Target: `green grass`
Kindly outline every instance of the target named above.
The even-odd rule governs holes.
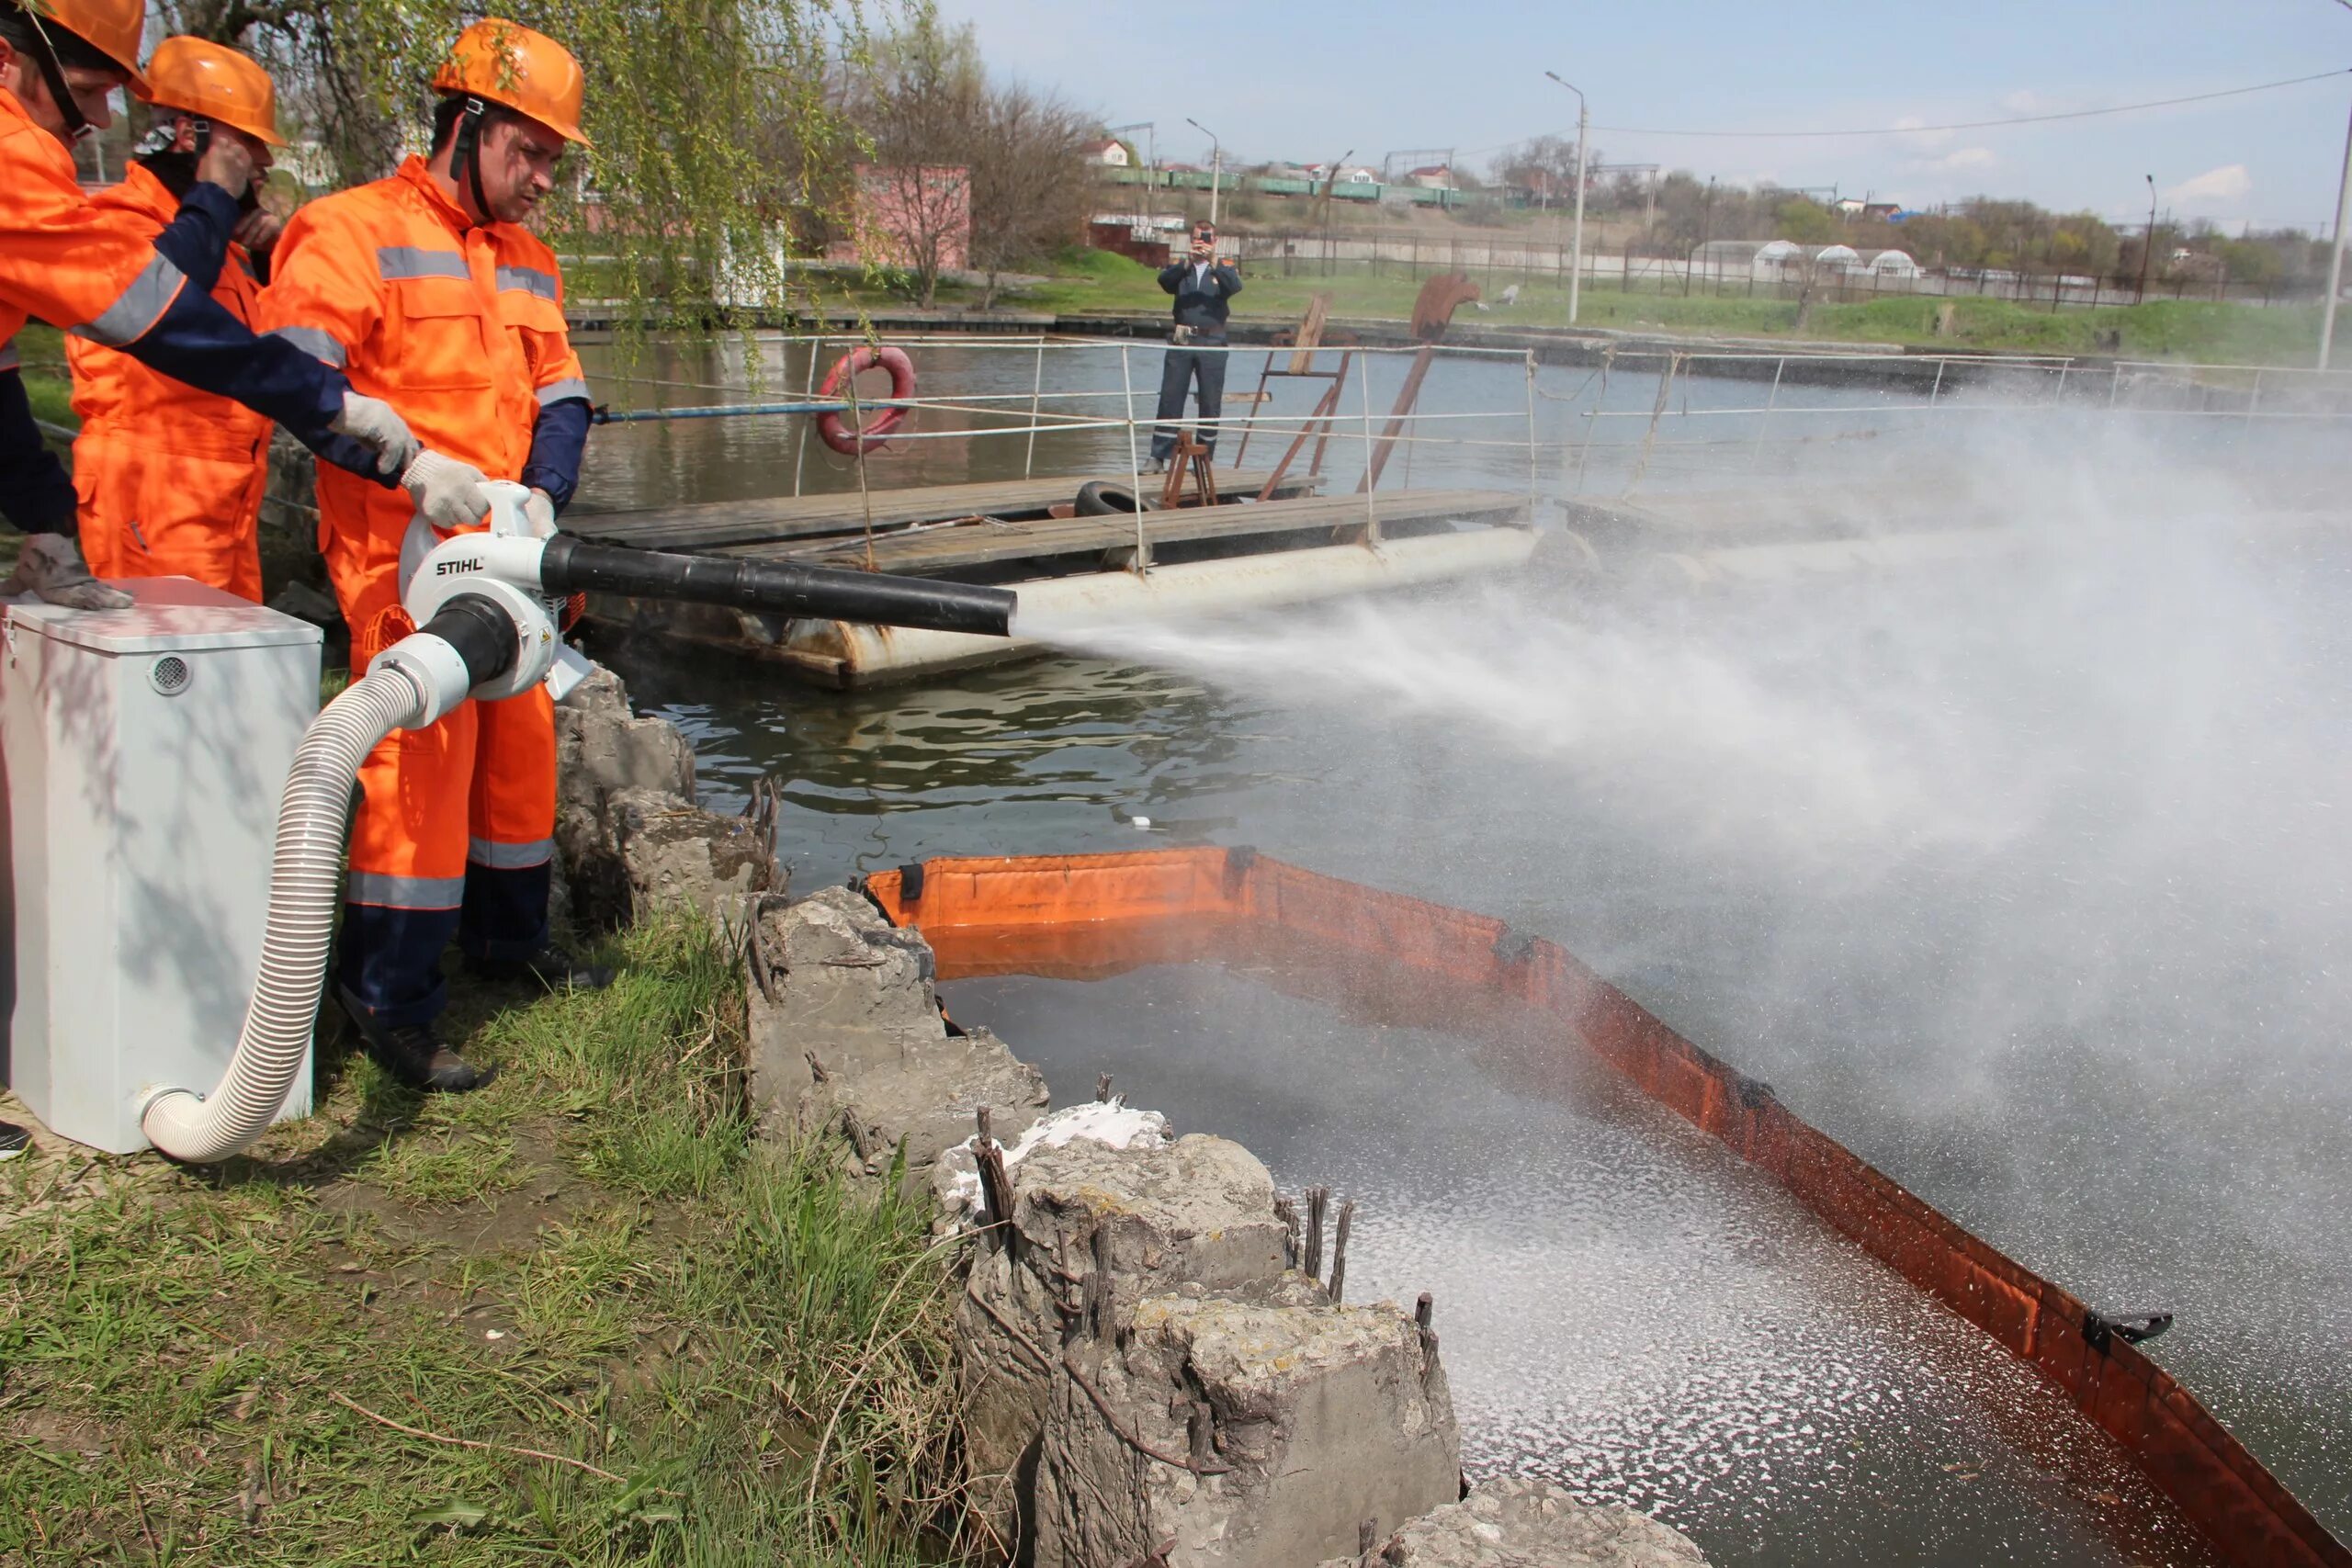
[[[36,322],[22,328],[14,341],[22,364],[24,383],[35,418],[68,428],[78,428],[80,421],[71,409],[71,382],[65,367],[62,334],[53,328]]]
[[[522,1179],[513,1139],[455,1129],[443,1134],[425,1134],[387,1144],[368,1156],[357,1168],[358,1175],[397,1200],[419,1206],[451,1206],[481,1201],[517,1186]]]
[[[363,1060],[329,1061],[319,1115],[272,1133],[252,1156],[211,1172],[44,1150],[0,1170],[0,1563],[276,1564],[907,1564],[954,1560],[942,1529],[956,1516],[945,1274],[917,1201],[848,1190],[835,1149],[755,1143],[741,1092],[741,1002],[734,964],[707,930],[668,922],[620,940],[621,982],[602,996],[463,992],[451,1015],[469,1054],[501,1071],[474,1096],[424,1100],[397,1089]]]
[[[2262,307],[2199,301],[2156,300],[2135,306],[2055,311],[2001,299],[1955,299],[1951,334],[1936,332],[1941,299],[1908,297],[1817,305],[1801,334],[1794,300],[1626,290],[1602,286],[1581,292],[1580,324],[1669,333],[1894,344],[1983,351],[2083,355],[2107,353],[2225,363],[2307,365],[2315,353],[2319,326],[2318,306]],[[1403,275],[1374,275],[1361,269],[1323,276],[1305,269],[1285,278],[1276,264],[1252,264],[1233,310],[1242,319],[1295,319],[1315,292],[1330,291],[1336,316],[1379,320],[1408,320],[1422,280]],[[1008,296],[1012,308],[1072,314],[1167,310],[1152,268],[1106,252],[1068,252],[1058,258],[1049,281]],[[1514,281],[1523,289],[1517,306],[1456,316],[1464,325],[1558,327],[1567,325],[1566,289],[1552,274],[1515,277],[1499,273],[1478,280],[1491,299]],[[2106,347],[2101,337],[2118,333],[2119,347]]]

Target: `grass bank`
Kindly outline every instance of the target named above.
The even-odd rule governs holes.
[[[63,426],[78,427],[79,421],[70,407],[71,389],[64,365],[62,336],[56,329],[39,323],[28,323],[14,340],[23,366],[24,381],[35,418]]]
[[[673,921],[614,943],[621,978],[602,996],[468,993],[452,1013],[469,1055],[500,1068],[495,1083],[467,1098],[424,1099],[398,1088],[363,1059],[340,1055],[321,1072],[322,1110],[219,1170],[182,1170],[152,1156],[116,1159],[56,1143],[0,1170],[0,1563],[273,1564],[386,1563],[903,1564],[953,1557],[938,1530],[952,1502],[944,1280],[920,1205],[852,1194],[822,1145],[782,1151],[753,1140],[741,1095],[739,971],[707,929]]]
[[[1580,323],[1634,331],[1816,341],[1887,343],[1972,350],[2064,355],[2106,354],[2227,363],[2310,366],[2317,351],[2318,306],[2282,307],[2163,300],[2127,307],[2053,311],[2004,299],[1956,298],[1949,333],[1938,333],[1940,299],[1906,297],[1818,305],[1801,333],[1794,301],[1621,290],[1601,286],[1581,293]],[[1352,273],[1283,277],[1276,267],[1251,265],[1234,311],[1243,318],[1295,319],[1316,291],[1332,292],[1334,314],[1407,321],[1420,283],[1409,276]],[[1066,252],[1049,281],[1007,296],[1011,307],[1065,314],[1138,310],[1164,313],[1169,303],[1151,269],[1108,252]],[[1519,279],[1499,274],[1478,279],[1491,300],[1514,281],[1523,288],[1518,303],[1456,318],[1478,325],[1566,326],[1566,291],[1551,275]]]

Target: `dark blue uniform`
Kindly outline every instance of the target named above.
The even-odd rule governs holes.
[[[1197,384],[1200,418],[1206,423],[1219,419],[1228,354],[1226,348],[1229,301],[1244,287],[1236,268],[1213,263],[1202,266],[1187,258],[1161,270],[1159,278],[1161,288],[1174,297],[1173,318],[1176,326],[1189,329],[1192,341],[1208,348],[1203,353],[1182,344],[1171,344],[1165,358],[1151,455],[1155,462],[1166,462],[1175,451],[1179,433],[1174,423],[1182,418],[1188,387]],[[1214,449],[1217,433],[1213,422],[1199,434],[1203,444]]]

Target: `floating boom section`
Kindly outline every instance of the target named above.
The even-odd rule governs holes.
[[[866,877],[865,889],[894,923],[920,929],[937,953],[943,977],[1022,973],[1085,979],[1150,964],[1299,947],[1352,965],[1347,999],[1360,1003],[1368,986],[1441,1021],[1461,1022],[1465,1001],[1508,1013],[1553,1072],[1568,1046],[1587,1049],[1657,1100],[1770,1175],[1829,1224],[2034,1368],[2106,1432],[2206,1536],[2221,1561],[2245,1568],[2352,1568],[2352,1554],[2172,1377],[2072,1294],[2019,1265],[1795,1115],[1769,1089],[1682,1037],[1553,942],[1517,935],[1502,921],[1310,872],[1242,849],[1204,848],[1060,857],[939,859]]]

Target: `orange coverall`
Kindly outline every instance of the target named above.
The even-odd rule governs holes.
[[[263,324],[344,372],[355,389],[391,402],[426,446],[479,467],[489,478],[535,482],[528,465],[541,411],[588,393],[564,325],[559,265],[549,247],[515,224],[472,225],[413,156],[393,176],[310,203],[293,218],[277,245]],[[355,818],[339,978],[347,998],[389,1028],[429,1021],[445,1002],[438,961],[452,934],[475,957],[522,959],[545,945],[554,814],[555,751],[550,698],[541,686],[503,702],[468,701],[430,728],[401,732],[378,747],[359,772],[366,798]],[[400,604],[401,546],[413,528],[438,539],[402,497],[324,466],[319,470],[320,543],[352,637],[355,671],[413,628]]]
[[[146,367],[126,355],[78,338],[67,339],[67,355],[74,383],[74,407],[84,422],[74,448],[81,544],[92,573],[104,579],[184,575],[257,603],[263,598],[256,526],[266,481],[272,421],[226,398],[204,392]],[[91,204],[143,243],[161,232],[178,211],[179,200],[150,170],[133,164],[122,183],[93,197]],[[232,243],[211,297],[242,323],[255,326],[261,288],[245,249]]]

